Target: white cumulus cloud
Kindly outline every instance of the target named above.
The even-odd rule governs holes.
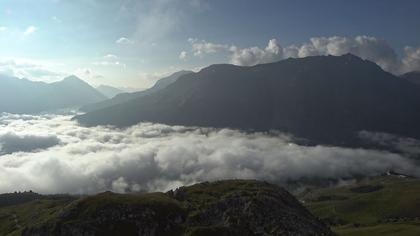
[[[182,60],[186,60],[186,59],[188,55],[189,54],[185,51],[182,51],[179,55],[179,59]]]
[[[23,34],[26,35],[30,35],[36,32],[37,30],[38,29],[34,26],[29,26],[24,32]]]
[[[195,56],[202,56],[206,54],[210,54],[220,52],[228,51],[229,49],[229,45],[221,44],[217,44],[205,41],[206,40],[200,40],[191,38],[187,40],[191,43],[192,47],[192,51]]]
[[[416,48],[412,47],[405,47],[405,55],[406,55],[403,59],[403,66],[404,66],[403,70],[404,72],[415,71],[420,71],[420,47]]]
[[[118,58],[116,55],[112,54],[108,54],[103,57],[103,58],[107,60],[117,60]]]
[[[230,51],[232,52],[231,59],[230,58],[231,63],[238,65],[250,66],[255,64],[268,63],[278,61],[284,58],[283,48],[279,44],[276,39],[271,39],[266,47],[262,49],[258,47],[254,47],[242,49],[235,46],[230,47]]]
[[[361,35],[353,38],[336,36],[330,37],[312,37],[309,42],[298,45],[291,45],[284,47],[281,46],[277,39],[271,39],[265,48],[261,48],[256,46],[247,48],[241,48],[235,45],[219,44],[196,39],[189,39],[193,55],[202,57],[207,54],[220,53],[227,54],[229,62],[233,64],[245,66],[250,66],[258,64],[274,62],[291,57],[298,58],[311,56],[328,55],[338,56],[349,53],[374,62],[380,66],[385,70],[395,74],[401,74],[409,71],[420,70],[420,48],[410,47],[405,47],[405,55],[400,59],[394,49],[384,40],[369,36]]]
[[[116,40],[116,44],[125,45],[133,44],[134,42],[131,40],[125,37],[122,37]]]

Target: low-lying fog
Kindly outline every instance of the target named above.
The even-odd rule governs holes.
[[[287,135],[262,133],[248,134],[233,130],[196,128],[147,123],[140,124],[127,129],[117,129],[110,127],[85,128],[70,120],[73,115],[15,115],[2,113],[0,117],[0,193],[29,190],[44,193],[94,193],[107,190],[120,192],[131,191],[162,191],[183,185],[201,181],[231,178],[249,178],[281,183],[302,178],[323,178],[344,179],[355,176],[367,176],[381,174],[391,170],[411,175],[420,175],[420,168],[410,159],[404,156],[381,151],[320,146],[310,147],[293,144]],[[384,137],[376,135],[376,139]]]

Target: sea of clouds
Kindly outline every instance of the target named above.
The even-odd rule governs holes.
[[[234,130],[173,126],[159,124],[145,123],[124,129],[103,126],[90,128],[82,127],[70,119],[73,115],[18,115],[2,113],[0,117],[0,193],[29,190],[44,193],[63,193],[84,194],[95,193],[107,190],[119,192],[136,191],[164,191],[183,185],[204,181],[231,178],[260,179],[280,184],[301,179],[346,179],[358,176],[369,176],[381,174],[391,170],[409,175],[420,176],[420,168],[413,160],[401,154],[395,154],[383,151],[320,146],[303,146],[294,144],[289,136],[276,133],[246,133]]]

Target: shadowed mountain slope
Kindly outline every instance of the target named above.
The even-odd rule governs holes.
[[[128,126],[144,121],[163,123],[173,125],[224,127],[252,130],[266,130],[275,129],[308,139],[312,142],[339,145],[360,145],[357,133],[362,130],[387,132],[420,139],[420,90],[409,82],[384,71],[374,63],[349,54],[341,56],[319,56],[296,59],[288,59],[275,63],[246,67],[223,64],[210,66],[197,73],[184,75],[174,83],[159,92],[121,104],[75,117],[80,123],[88,126],[109,124],[121,127]]]
[[[420,72],[416,71],[412,71],[414,72],[409,72],[402,75],[401,74],[401,78],[403,78],[409,81],[418,85],[420,85]]]
[[[165,88],[176,81],[180,77],[187,74],[192,73],[191,71],[179,71],[167,77],[161,79],[156,82],[154,86],[150,88],[143,91],[136,92],[130,93],[121,93],[110,99],[103,101],[91,104],[86,105],[80,108],[81,111],[86,112],[90,112],[102,109],[113,106],[119,104],[124,103],[133,99],[140,98],[144,96],[152,94],[156,92]]]
[[[108,98],[111,98],[119,94],[124,93],[124,91],[120,89],[111,86],[105,85],[101,85],[95,88],[97,89],[97,90]]]

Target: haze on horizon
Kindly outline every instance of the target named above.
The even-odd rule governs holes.
[[[231,63],[239,65],[251,65],[276,61],[290,57],[303,57],[313,55],[341,55],[349,52],[366,59],[374,61],[387,71],[397,74],[420,69],[420,27],[419,2],[414,0],[396,1],[281,1],[273,0],[259,1],[159,0],[155,1],[145,0],[138,1],[130,0],[103,1],[95,0],[42,0],[38,1],[20,0],[5,0],[0,3],[0,74],[50,82],[59,80],[73,73],[93,85],[105,84],[120,87],[149,88],[157,79],[183,69],[196,70],[215,63]]]

